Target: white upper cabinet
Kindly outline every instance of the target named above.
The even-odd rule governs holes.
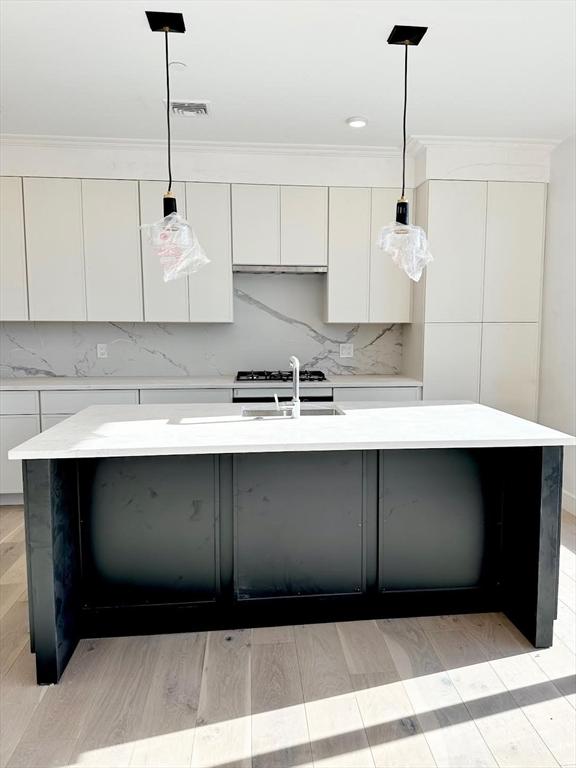
[[[186,183],[186,202],[187,218],[208,258],[211,262],[188,277],[189,293],[189,320],[195,322],[233,322],[233,302],[231,238],[230,185],[221,183]]]
[[[233,263],[240,265],[280,265],[280,187],[273,185],[232,184],[232,223]]]
[[[187,322],[189,317],[188,281],[186,277],[164,283],[162,269],[158,257],[153,252],[145,231],[141,231],[141,240],[144,302],[144,320],[154,322]],[[153,223],[163,219],[163,196],[167,188],[166,182],[150,181],[140,181],[140,220],[142,225]],[[185,184],[177,182],[172,184],[172,190],[175,194],[180,212],[185,212]]]
[[[429,181],[428,186],[426,228],[431,252],[435,260],[426,268],[426,299],[425,318],[427,322],[481,322],[482,310],[487,184],[483,182],[451,181]]]
[[[329,188],[329,251],[327,296],[327,322],[352,323],[383,322],[387,323],[410,322],[411,304],[411,285],[409,279],[377,245],[379,229],[394,220],[399,192],[393,189],[343,188]],[[411,192],[407,199],[413,199]]]
[[[81,195],[81,180],[53,178],[24,178],[24,198],[30,320],[77,321],[86,319],[86,307]]]
[[[309,266],[327,266],[328,191],[327,187],[283,186],[280,189],[280,259],[282,265]]]
[[[488,182],[484,308],[483,319],[488,322],[538,322],[540,316],[546,195],[546,185],[539,183]]]
[[[380,229],[394,220],[397,202],[400,195],[400,190],[378,188],[372,189],[371,206],[370,266],[369,277],[369,322],[404,323],[410,322],[411,310],[411,282],[407,275],[394,264],[390,256],[384,253],[377,245]],[[412,216],[413,195],[411,191],[406,194]]]
[[[327,322],[356,323],[369,321],[370,224],[371,216],[371,190],[367,188],[341,188],[335,187],[329,189],[329,244],[327,298]]]
[[[25,244],[23,212],[22,181],[20,177],[2,177],[0,181],[0,320],[28,320],[28,307]]]
[[[539,344],[539,323],[483,323],[482,328],[482,352],[480,402],[487,405],[523,418],[534,420],[537,416]]]
[[[88,321],[143,321],[139,216],[138,183],[134,181],[116,180],[82,180],[82,201],[86,282],[87,317]]]

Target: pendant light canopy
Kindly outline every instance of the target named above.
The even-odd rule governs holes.
[[[395,26],[390,35],[387,42],[393,45],[403,45],[405,49],[404,66],[403,140],[402,159],[402,192],[397,204],[395,221],[381,229],[378,240],[378,246],[393,259],[394,263],[405,272],[413,281],[418,281],[424,268],[433,258],[428,248],[427,237],[423,229],[409,223],[409,205],[405,198],[406,138],[407,95],[408,81],[408,46],[418,46],[428,27]]]
[[[147,18],[152,31],[164,33],[165,43],[166,107],[168,187],[163,197],[163,219],[150,225],[144,226],[152,245],[154,251],[159,258],[163,271],[164,282],[184,277],[195,272],[209,262],[190,224],[177,211],[177,202],[172,190],[171,133],[171,116],[169,50],[169,33],[184,33],[186,29],[182,13],[146,11]]]

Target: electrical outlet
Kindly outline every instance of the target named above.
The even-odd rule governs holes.
[[[107,358],[108,356],[108,345],[104,343],[101,343],[97,344],[97,357],[100,358]]]
[[[354,345],[351,343],[341,343],[339,346],[339,354],[340,358],[354,358]]]

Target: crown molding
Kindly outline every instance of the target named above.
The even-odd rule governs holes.
[[[256,155],[291,156],[358,157],[395,158],[402,156],[400,147],[382,146],[297,144],[232,142],[172,140],[173,151],[187,153]],[[30,147],[46,149],[94,150],[165,151],[166,140],[151,140],[120,138],[110,138],[13,134],[0,134],[0,142],[6,147]]]
[[[265,143],[172,140],[173,151],[194,153],[293,156],[361,157],[396,158],[401,157],[401,148],[393,146]],[[53,149],[158,151],[165,149],[166,143],[163,139],[154,140],[142,139],[39,135],[27,134],[0,134],[0,143],[6,147],[32,147]],[[482,137],[414,135],[409,138],[407,145],[407,154],[414,157],[423,150],[430,148],[504,150],[532,151],[537,150],[551,152],[560,144],[561,140],[534,138]]]
[[[562,142],[549,139],[531,138],[440,136],[415,135],[411,137],[407,149],[413,159],[414,165],[414,185],[418,186],[427,180],[433,179],[482,181],[549,182],[551,153]]]
[[[422,149],[437,147],[456,149],[519,150],[529,151],[540,150],[551,152],[563,141],[554,139],[530,138],[496,137],[439,136],[429,135],[412,135],[409,140],[407,148],[414,156]]]
[[[401,171],[401,148],[385,146],[327,145],[198,141],[173,141],[173,148],[180,180],[244,183],[295,184],[330,186],[397,186]],[[2,150],[2,172],[7,175],[54,176],[93,178],[157,179],[165,176],[166,141],[160,140],[9,134],[0,135]],[[549,180],[551,154],[560,142],[547,139],[413,135],[407,145],[407,185],[411,188],[431,179],[482,181],[522,181],[545,182]]]

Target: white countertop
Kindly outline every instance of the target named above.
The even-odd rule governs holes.
[[[241,417],[241,405],[225,404],[102,406],[89,407],[10,451],[9,459],[37,459],[129,456],[343,450],[544,446],[576,445],[576,439],[560,432],[478,404],[425,402],[345,405],[345,415],[259,420]]]
[[[113,376],[93,377],[20,377],[0,379],[0,391],[15,391],[117,389],[142,389],[237,388],[272,387],[276,388],[291,387],[291,382],[235,382],[233,375],[206,377],[117,377]],[[302,382],[301,387],[422,387],[422,381],[398,375],[327,375],[327,381],[314,383]]]

